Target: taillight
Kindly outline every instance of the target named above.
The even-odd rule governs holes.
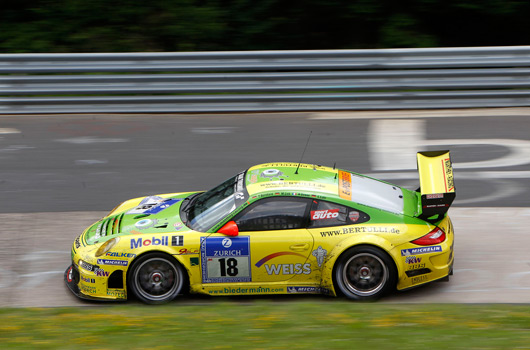
[[[424,246],[436,244],[443,242],[445,240],[446,236],[445,232],[441,229],[440,228],[436,228],[427,234],[413,241],[411,241],[411,243]]]

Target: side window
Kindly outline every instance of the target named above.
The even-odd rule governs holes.
[[[356,224],[368,221],[370,218],[367,214],[361,211],[338,204],[320,200],[313,200],[310,213],[310,220],[309,227],[312,228],[325,227]]]
[[[310,203],[307,199],[286,197],[274,197],[263,199],[253,204],[247,208],[241,213],[237,215],[234,219],[238,226],[240,231],[253,231],[272,230],[293,229],[302,228],[307,226],[307,221],[306,212]]]

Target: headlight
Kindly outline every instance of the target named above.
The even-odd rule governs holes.
[[[116,245],[119,241],[119,237],[115,237],[107,241],[103,244],[100,247],[97,251],[96,250],[95,256],[98,257],[105,254],[106,253]]]

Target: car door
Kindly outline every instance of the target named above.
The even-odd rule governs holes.
[[[205,241],[205,246],[202,250],[208,253],[204,257],[207,266],[204,270],[203,280],[207,282],[256,282],[260,283],[285,281],[291,279],[306,280],[312,274],[312,267],[307,260],[311,253],[313,245],[312,235],[306,230],[311,201],[305,198],[276,196],[259,200],[246,208],[233,218],[239,229],[239,235],[235,238],[216,233],[209,236]]]

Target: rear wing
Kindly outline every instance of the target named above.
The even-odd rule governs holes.
[[[422,212],[419,216],[422,219],[432,221],[441,219],[449,209],[456,195],[455,190],[452,166],[449,151],[430,151],[426,152],[417,152],[417,163],[420,181],[421,204]]]

